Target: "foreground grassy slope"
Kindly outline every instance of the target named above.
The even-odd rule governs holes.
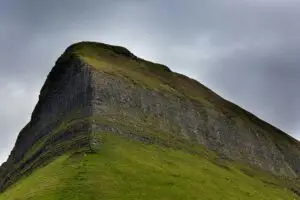
[[[46,166],[35,171],[31,176],[24,178],[0,195],[0,200],[49,200],[70,199],[74,200],[113,199],[173,199],[200,199],[205,200],[228,199],[232,200],[239,199],[258,199],[262,200],[299,199],[293,193],[286,189],[277,186],[261,178],[249,176],[243,173],[237,167],[222,167],[197,154],[190,154],[180,150],[176,150],[160,146],[145,144],[132,140],[125,139],[121,137],[103,133],[99,136],[102,142],[98,153],[86,153],[66,154],[58,158],[53,162]]]

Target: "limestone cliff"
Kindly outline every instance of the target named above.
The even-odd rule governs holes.
[[[49,75],[40,93],[39,100],[32,114],[31,120],[22,130],[8,159],[0,168],[0,189],[3,190],[23,176],[29,174],[35,169],[50,162],[50,160],[67,151],[96,151],[101,144],[95,135],[105,132],[129,137],[142,142],[159,144],[183,149],[190,145],[200,145],[216,152],[222,158],[245,163],[280,176],[297,178],[300,170],[300,145],[298,141],[239,107],[223,99],[207,88],[194,80],[171,71],[168,67],[140,59],[124,48],[100,43],[82,42],[70,46],[58,60]]]

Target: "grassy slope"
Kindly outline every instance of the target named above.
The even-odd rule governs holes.
[[[0,195],[0,200],[18,200],[24,199],[36,200],[41,199],[46,200],[73,199],[71,200],[116,199],[189,199],[200,199],[204,200],[211,199],[228,199],[232,200],[237,199],[241,199],[245,200],[250,199],[271,200],[288,199],[298,199],[292,193],[287,190],[246,175],[235,168],[226,169],[215,164],[200,156],[187,153],[183,151],[166,148],[154,145],[148,145],[108,134],[101,134],[102,145],[98,153],[66,155],[60,157],[50,164],[43,168],[36,170],[31,176],[24,178],[4,193]]]

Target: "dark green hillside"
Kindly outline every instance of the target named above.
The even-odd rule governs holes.
[[[101,136],[102,145],[98,153],[85,153],[81,152],[63,155],[45,167],[37,170],[29,177],[21,180],[16,184],[0,196],[0,200],[11,200],[20,199],[41,200],[68,199],[81,200],[104,199],[168,199],[172,200],[177,199],[228,199],[232,200],[245,199],[258,199],[262,200],[277,199],[298,199],[293,193],[269,181],[268,177],[250,176],[245,174],[235,166],[225,167],[219,166],[200,155],[187,153],[181,150],[177,150],[154,145],[146,145],[142,143],[121,138],[121,137],[102,133]]]

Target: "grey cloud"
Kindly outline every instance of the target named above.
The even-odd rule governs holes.
[[[4,160],[12,146],[19,131],[28,119],[36,101],[39,90],[56,59],[69,44],[84,40],[92,40],[121,45],[127,47],[137,55],[147,59],[166,64],[174,70],[194,77],[226,98],[257,114],[262,118],[287,131],[294,136],[300,138],[300,128],[298,124],[300,109],[299,102],[300,96],[297,92],[297,88],[300,84],[300,60],[298,56],[300,52],[300,25],[297,21],[300,17],[300,2],[295,0],[226,0],[222,1],[206,0],[202,1],[190,0],[186,1],[176,0],[172,1],[150,0],[140,1],[136,0],[96,1],[65,0],[59,1],[27,0],[0,0],[0,83],[3,87],[0,91],[0,119],[1,135],[0,148],[1,152],[0,161]]]
[[[290,55],[283,54],[279,57],[272,57],[272,59],[261,59],[261,55],[256,55],[260,52],[248,52],[245,56],[237,53],[232,57],[225,60],[220,60],[219,65],[212,70],[209,71],[209,76],[214,76],[216,81],[215,81],[214,85],[217,90],[222,92],[227,99],[233,99],[245,108],[256,108],[251,111],[265,119],[282,128],[283,128],[291,134],[295,133],[299,127],[297,121],[299,119],[300,107],[299,103],[300,97],[297,93],[297,87],[300,83],[299,77],[300,69],[297,63],[294,63],[300,61],[297,57],[293,60]],[[271,55],[265,55],[262,57],[267,57]]]

